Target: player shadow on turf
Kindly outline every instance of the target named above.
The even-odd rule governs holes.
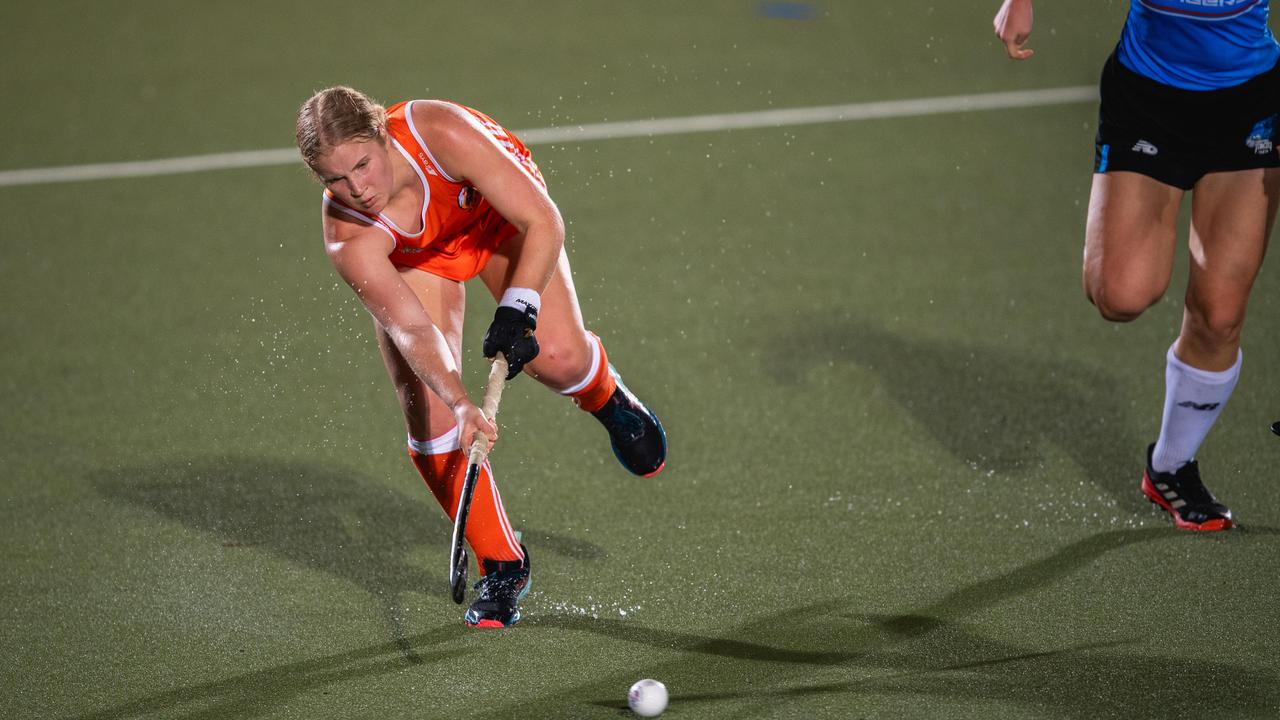
[[[1140,543],[1192,537],[1186,533],[1167,527],[1102,532],[1072,543],[1047,556],[1000,575],[952,591],[934,603],[897,615],[871,615],[848,612],[824,603],[788,609],[740,627],[728,636],[712,637],[647,627],[637,623],[604,618],[588,618],[578,615],[551,615],[537,618],[537,625],[597,634],[613,639],[690,653],[764,662],[815,665],[840,665],[865,655],[869,648],[915,638],[962,617],[1041,589],[1081,570],[1109,552]],[[811,650],[826,644],[795,644],[788,629],[796,626],[785,617],[824,617],[839,616],[867,624],[862,639],[840,650]],[[740,637],[772,638],[777,630],[783,630],[778,643],[736,640]],[[1270,528],[1258,528],[1254,532],[1267,532]]]
[[[681,692],[670,684],[671,703],[701,717],[735,717],[756,712],[767,716],[784,708],[793,713],[806,699],[827,697],[802,708],[866,707],[865,697],[939,698],[949,707],[1017,707],[1036,716],[1089,720],[1104,716],[1140,720],[1162,720],[1171,716],[1268,717],[1278,699],[1271,674],[1235,664],[1203,658],[1167,658],[1114,649],[1140,644],[1135,639],[1086,644],[1041,651],[1020,650],[1018,646],[992,641],[961,626],[942,626],[950,634],[946,643],[923,644],[911,650],[868,654],[852,671],[862,677],[818,683],[810,672],[757,673],[735,679],[742,684],[728,689]],[[933,653],[949,654],[959,648],[980,659],[951,663],[930,662]],[[624,707],[603,690],[586,704],[613,710]]]
[[[418,593],[440,598],[447,597],[447,548],[453,525],[440,513],[424,487],[419,500],[346,469],[274,459],[224,456],[115,470],[92,477],[93,484],[106,498],[149,510],[213,536],[228,552],[249,548],[270,552],[303,566],[323,571],[360,587],[377,599],[384,619],[396,641],[404,644],[406,613],[400,602],[407,594]],[[532,530],[529,535],[552,550],[579,559],[598,559],[605,551],[588,541]],[[410,563],[411,557],[422,548],[439,548],[431,557],[440,559],[427,570]],[[405,658],[414,662],[415,652],[405,643]]]
[[[938,444],[976,471],[1014,477],[1033,473],[1042,465],[1044,444],[1060,447],[1093,483],[1129,512],[1146,508],[1138,490],[1146,445],[1151,441],[1138,435],[1138,424],[1117,379],[1089,364],[956,341],[907,337],[856,318],[822,320],[815,318],[802,323],[791,322],[765,343],[764,367],[781,384],[800,385],[814,368],[849,362],[878,374],[886,390]]]
[[[440,649],[441,645],[463,634],[466,630],[458,623],[404,638],[404,642],[393,641],[246,673],[220,680],[172,689],[75,717],[75,720],[116,720],[155,715],[183,720],[210,720],[228,718],[253,718],[273,712],[282,704],[313,692],[328,693],[323,690],[326,686],[403,671],[412,664],[404,657],[403,648],[406,643],[422,663],[430,664],[448,661],[465,652],[462,648]]]
[[[1196,541],[1201,539],[1167,527],[1104,532],[1072,543],[1047,556],[997,576],[953,590],[935,602],[896,615],[870,615],[857,612],[846,603],[828,601],[784,610],[741,625],[716,638],[574,617],[540,620],[539,626],[552,625],[681,653],[682,657],[644,670],[647,675],[667,679],[674,707],[690,703],[720,703],[728,707],[705,706],[705,712],[764,710],[811,695],[877,695],[930,696],[1022,706],[1058,717],[1086,719],[1110,716],[1153,720],[1169,716],[1169,698],[1176,695],[1183,708],[1228,717],[1262,714],[1280,702],[1272,675],[1247,666],[1210,658],[1164,656],[1156,645],[1148,652],[1124,649],[1142,642],[1126,637],[1065,647],[1036,647],[1033,634],[1014,641],[985,637],[987,630],[964,619],[997,606],[1018,601],[1083,569],[1106,554],[1140,543]],[[617,709],[617,687],[625,687],[635,673],[627,670],[615,677],[586,684],[569,693],[598,708]],[[694,692],[682,690],[679,678],[717,678]],[[843,670],[859,677],[814,683],[814,673],[827,677]],[[1252,534],[1280,535],[1275,528],[1254,526]],[[1071,617],[1054,617],[1045,623],[1071,623]],[[1194,693],[1186,693],[1187,678],[1196,678]],[[1134,615],[1148,615],[1148,607],[1137,606]],[[521,703],[521,708],[535,714],[540,708]],[[1110,626],[1098,632],[1116,634]]]

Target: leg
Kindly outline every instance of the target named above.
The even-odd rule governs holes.
[[[375,321],[375,330],[380,350],[403,411],[409,436],[422,440],[438,437],[454,427],[453,415],[450,409],[433,394],[415,374],[385,331]],[[424,272],[405,268],[400,274],[416,295],[431,319],[444,335],[456,362],[461,366],[461,350],[463,319],[465,304],[465,293],[462,284]]]
[[[1150,498],[1170,511],[1179,527],[1204,530],[1226,529],[1232,526],[1231,512],[1215,500],[1200,480],[1195,455],[1231,395],[1239,376],[1241,332],[1248,296],[1262,262],[1280,194],[1280,170],[1257,170],[1208,174],[1194,187],[1190,247],[1191,267],[1181,332],[1167,356],[1166,395],[1160,435],[1150,454],[1144,488]]]
[[[525,366],[525,372],[558,393],[581,382],[591,368],[594,340],[584,327],[566,253],[562,250],[550,283],[543,293],[536,334],[540,350],[537,358]],[[511,269],[518,260],[525,238],[519,235],[504,242],[482,271],[480,277],[496,300],[509,287]]]
[[[455,513],[467,462],[458,437],[452,411],[417,377],[387,334],[375,323],[378,343],[401,405],[408,432],[410,457],[434,496],[452,520]],[[519,562],[524,556],[502,506],[490,466],[486,463],[477,484],[468,521],[466,536],[483,571],[487,562]],[[433,321],[441,330],[456,361],[460,362],[465,295],[462,284],[417,270],[405,269],[401,274]]]
[[[1248,297],[1263,260],[1280,199],[1280,169],[1258,170],[1208,174],[1194,188],[1190,245],[1191,267],[1182,326],[1175,350],[1178,359],[1195,367],[1210,371],[1224,371],[1236,363]]]
[[[556,392],[571,397],[579,407],[595,416],[608,430],[615,455],[625,468],[637,475],[652,476],[664,467],[666,455],[666,435],[657,417],[626,388],[609,362],[602,341],[584,327],[566,253],[562,250],[552,277],[542,296],[536,332],[540,349],[539,356],[525,366],[525,372]],[[525,240],[521,234],[504,242],[479,275],[495,299],[499,299],[509,286],[512,266],[518,261]]]
[[[1090,197],[1083,262],[1083,284],[1086,295],[1105,319],[1120,322],[1131,321],[1161,298],[1170,280],[1176,241],[1176,222],[1183,191],[1143,175],[1130,172],[1095,173]]]

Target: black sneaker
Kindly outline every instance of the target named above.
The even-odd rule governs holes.
[[[1142,483],[1142,491],[1146,497],[1171,515],[1177,528],[1181,529],[1203,531],[1219,531],[1234,527],[1231,511],[1219,502],[1201,481],[1197,462],[1192,460],[1173,473],[1161,473],[1153,470],[1151,461],[1154,444],[1148,447],[1146,466]]]
[[[524,556],[524,561],[484,561],[485,575],[473,587],[481,592],[464,616],[464,620],[468,626],[486,628],[503,628],[516,624],[522,618],[518,604],[527,594],[531,586],[529,554],[526,548],[521,545]]]
[[[661,471],[665,465],[667,446],[665,432],[656,415],[635,397],[624,384],[611,364],[609,369],[617,385],[616,390],[603,407],[592,413],[609,432],[612,447],[615,455],[624,468],[635,475],[650,477]]]

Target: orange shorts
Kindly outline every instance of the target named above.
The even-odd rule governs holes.
[[[441,277],[461,282],[467,281],[479,274],[496,250],[503,242],[519,233],[518,228],[506,221],[496,210],[489,206],[480,218],[462,232],[450,237],[436,240],[428,247],[423,249],[398,247],[388,256],[394,265],[419,269]]]

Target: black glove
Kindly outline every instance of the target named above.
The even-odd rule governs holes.
[[[539,347],[534,334],[536,327],[536,312],[519,310],[509,306],[500,306],[496,309],[494,318],[483,340],[483,355],[487,358],[494,358],[498,352],[502,352],[508,364],[507,380],[511,380],[518,375],[525,364],[533,360],[538,355]]]

